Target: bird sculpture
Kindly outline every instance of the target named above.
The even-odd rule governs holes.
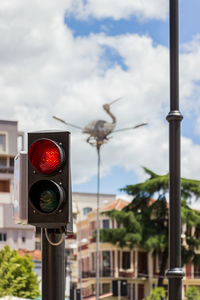
[[[53,116],[53,118],[69,126],[82,130],[83,135],[84,134],[88,134],[87,142],[92,145],[97,147],[97,149],[99,149],[101,145],[102,145],[107,142],[110,138],[110,134],[114,132],[124,131],[127,130],[131,129],[135,129],[142,126],[147,125],[147,123],[142,123],[135,126],[121,129],[115,130],[116,124],[116,117],[112,114],[110,110],[110,106],[120,100],[122,98],[118,98],[113,101],[109,103],[103,104],[103,108],[106,112],[111,118],[113,122],[108,122],[104,120],[94,120],[89,123],[83,128],[80,127],[64,121],[64,120],[56,116]]]
[[[87,134],[89,134],[89,136],[86,141],[92,145],[96,145],[96,141],[99,145],[103,144],[109,140],[109,138],[108,136],[112,133],[115,128],[116,124],[116,117],[111,113],[110,108],[111,105],[119,100],[120,98],[117,99],[109,103],[104,104],[103,107],[103,108],[110,117],[111,117],[112,121],[113,122],[107,122],[104,120],[96,120],[92,121],[83,128],[82,133]]]

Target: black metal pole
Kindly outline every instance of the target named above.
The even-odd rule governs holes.
[[[179,53],[178,22],[178,0],[170,0],[170,111],[167,117],[169,124],[169,201],[170,205],[169,218],[169,253],[170,267],[166,274],[169,281],[168,294],[169,300],[182,300],[182,280],[184,273],[181,267],[181,197],[180,166],[180,123],[183,118],[179,110]]]
[[[42,300],[65,300],[65,269],[64,244],[64,240],[60,245],[56,246],[51,245],[46,238],[44,229],[41,229],[42,239]],[[63,234],[53,231],[49,231],[48,236],[51,241],[55,243],[59,242]]]

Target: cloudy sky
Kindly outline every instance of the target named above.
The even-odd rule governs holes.
[[[160,174],[168,173],[168,124],[165,118],[169,111],[169,37],[168,0],[41,0],[1,0],[0,12],[0,119],[18,120],[19,130],[29,131],[45,129],[72,130],[72,163],[73,191],[96,192],[97,153],[93,147],[86,143],[87,136],[82,134],[78,129],[67,127],[51,117],[56,115],[68,122],[83,127],[90,121],[101,119],[110,122],[110,118],[101,106],[121,96],[120,101],[114,104],[111,109],[117,120],[116,129],[132,126],[142,122],[148,122],[148,125],[135,130],[115,133],[101,151],[101,192],[119,194],[119,189],[128,184],[136,183],[146,178],[141,166],[145,166]],[[180,109],[184,117],[182,124],[182,176],[200,180],[200,37],[200,0],[180,0]]]

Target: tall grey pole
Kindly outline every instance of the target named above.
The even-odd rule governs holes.
[[[181,188],[180,175],[180,124],[183,118],[179,110],[179,49],[178,26],[178,0],[170,0],[170,111],[167,117],[169,124],[169,201],[170,205],[169,218],[169,253],[170,267],[166,274],[169,280],[168,293],[169,300],[182,300],[182,280],[184,273],[181,267],[181,193],[180,186]]]
[[[65,246],[64,241],[59,245],[57,246],[52,246],[46,238],[45,231],[43,228],[41,231],[42,235],[42,300],[65,300],[65,265],[64,248]],[[61,238],[62,234],[51,230],[48,234],[49,238],[52,242],[57,243]]]
[[[100,292],[99,293],[100,286],[99,288],[100,270],[100,252],[99,248],[100,240],[100,145],[97,145],[98,162],[97,169],[98,167],[97,178],[97,216],[96,223],[97,221],[96,228],[97,232],[96,237],[96,300],[99,300],[99,296]]]
[[[78,244],[78,246],[80,250],[80,255],[79,259],[80,257],[79,264],[79,269],[80,283],[80,300],[82,300],[82,247],[81,240],[80,240]],[[80,231],[80,236],[81,234],[81,229]],[[79,237],[81,238],[81,236]]]

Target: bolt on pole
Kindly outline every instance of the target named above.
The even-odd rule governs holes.
[[[183,118],[179,110],[179,55],[178,20],[178,0],[170,0],[170,111],[167,117],[169,124],[169,202],[170,206],[169,217],[169,257],[170,267],[166,274],[169,280],[168,293],[169,300],[182,300],[182,279],[184,275],[184,272],[181,268],[181,187],[180,164],[180,124]]]

